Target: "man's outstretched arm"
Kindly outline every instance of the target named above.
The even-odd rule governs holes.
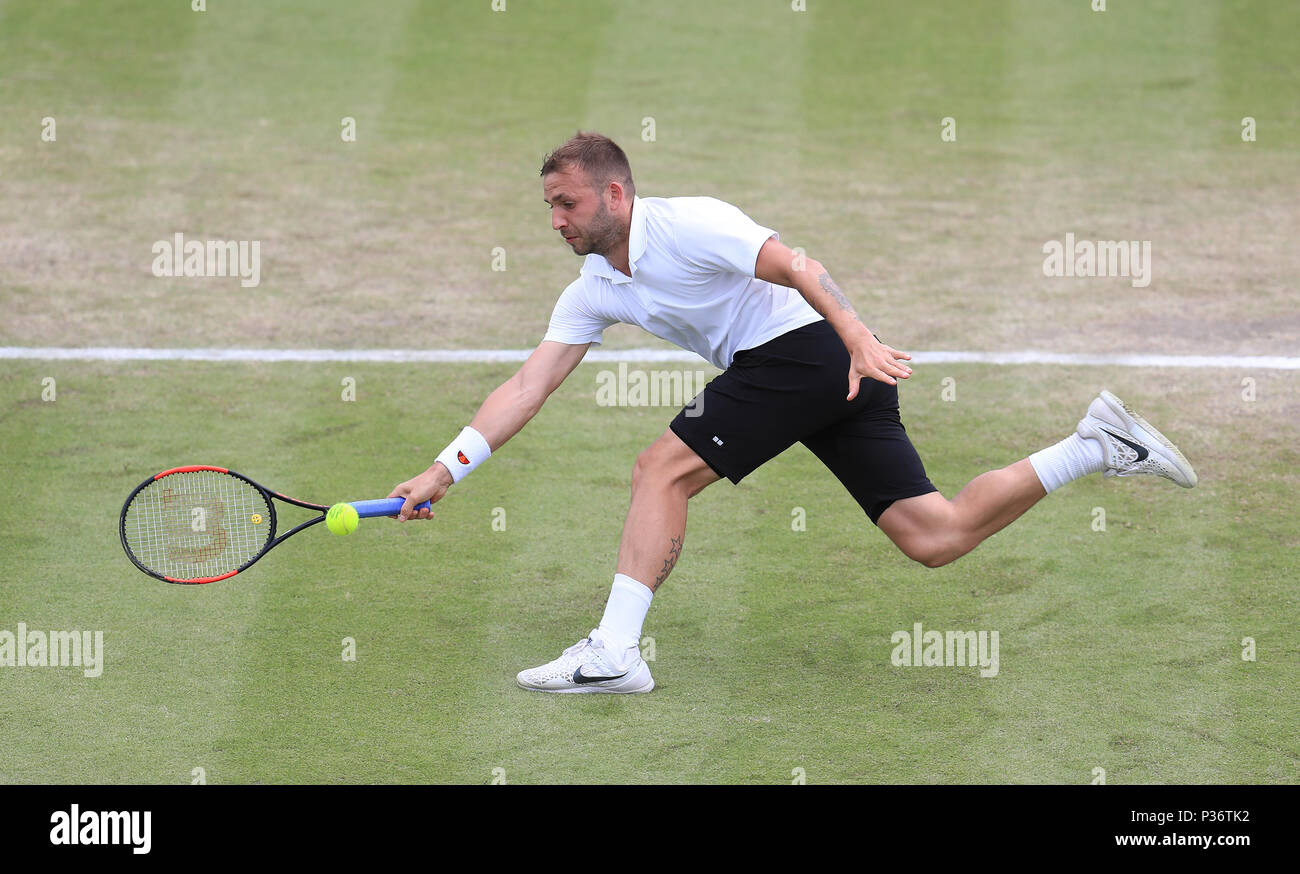
[[[493,452],[521,430],[583,358],[590,344],[567,344],[551,341],[543,341],[513,376],[488,395],[469,425],[483,436]],[[426,500],[435,503],[443,497],[453,481],[452,475],[441,462],[436,461],[421,474],[395,487],[388,497],[402,497],[406,499],[398,519],[428,518],[432,515],[427,509],[412,513],[413,506]]]
[[[852,400],[858,393],[860,378],[868,377],[893,385],[911,375],[911,368],[897,362],[912,356],[880,343],[860,319],[853,307],[820,263],[796,253],[773,237],[767,240],[759,251],[755,269],[756,278],[798,290],[813,308],[823,315],[839,335],[851,357],[847,400]]]

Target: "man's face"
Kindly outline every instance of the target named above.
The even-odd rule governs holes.
[[[545,200],[551,207],[553,228],[561,233],[576,255],[606,254],[620,238],[619,221],[607,210],[603,195],[595,191],[585,173],[577,168],[570,167],[547,175],[543,179]]]

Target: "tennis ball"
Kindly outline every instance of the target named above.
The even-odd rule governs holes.
[[[359,519],[356,509],[349,503],[337,503],[330,507],[326,515],[326,526],[334,534],[342,536],[352,533],[357,527]]]

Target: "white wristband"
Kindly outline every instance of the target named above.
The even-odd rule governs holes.
[[[477,431],[471,427],[466,426],[462,431],[436,458],[436,462],[441,462],[447,469],[453,478],[453,482],[458,482],[491,456],[491,449],[485,438]]]

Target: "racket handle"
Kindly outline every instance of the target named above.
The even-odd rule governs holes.
[[[401,498],[386,498],[384,499],[368,500],[348,502],[356,509],[359,518],[371,518],[397,515],[401,510],[405,500]],[[431,506],[429,500],[415,506],[414,510],[426,509]]]

